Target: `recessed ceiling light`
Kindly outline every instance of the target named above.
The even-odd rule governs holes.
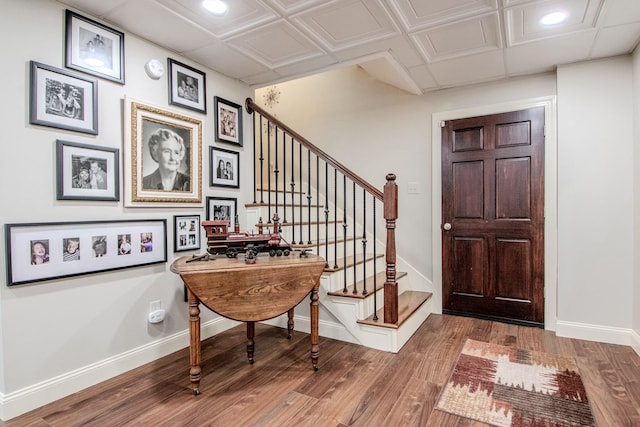
[[[202,5],[205,9],[212,13],[216,15],[224,15],[228,8],[227,4],[221,0],[203,0]]]
[[[567,18],[569,13],[562,11],[552,12],[544,15],[540,21],[541,24],[547,26],[551,25],[555,25],[564,22]]]

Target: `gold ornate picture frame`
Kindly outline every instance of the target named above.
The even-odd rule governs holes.
[[[125,98],[124,187],[126,207],[203,207],[202,192],[202,121],[196,118],[143,103],[131,98]]]

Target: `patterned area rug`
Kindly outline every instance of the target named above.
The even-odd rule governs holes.
[[[471,340],[467,339],[435,409],[497,426],[536,427],[595,426],[595,421],[587,398],[585,389],[574,360],[549,354]]]

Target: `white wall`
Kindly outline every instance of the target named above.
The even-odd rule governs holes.
[[[4,103],[0,104],[3,126],[3,147],[0,159],[0,181],[2,185],[1,223],[26,223],[155,218],[167,219],[168,263],[11,287],[6,284],[6,254],[4,245],[0,245],[0,406],[2,418],[14,416],[16,411],[26,409],[33,402],[21,403],[25,394],[37,394],[43,403],[77,387],[114,375],[146,359],[160,357],[163,351],[174,351],[168,347],[158,348],[155,344],[178,337],[172,345],[182,347],[188,345],[188,324],[187,307],[183,300],[183,287],[179,277],[168,270],[173,258],[190,253],[173,253],[173,215],[198,214],[205,220],[205,208],[125,208],[122,202],[57,201],[55,187],[55,143],[57,139],[109,147],[123,148],[123,97],[127,95],[168,110],[167,77],[156,80],[149,79],[142,68],[148,59],[156,58],[165,63],[168,56],[205,72],[207,76],[207,115],[173,107],[174,111],[203,120],[203,196],[238,197],[238,206],[242,207],[246,194],[251,194],[250,185],[238,190],[222,191],[208,187],[209,146],[214,144],[213,95],[242,104],[254,92],[246,86],[186,60],[130,34],[125,35],[126,86],[98,78],[99,135],[94,136],[29,124],[29,61],[33,60],[64,69],[64,7],[53,0],[3,1],[0,19],[0,35],[4,41],[2,73]],[[160,300],[168,318],[162,324],[152,325],[147,322],[150,301]],[[251,182],[251,169],[243,168],[240,183]],[[90,377],[91,370],[96,371],[93,378],[81,380],[65,388],[64,381],[73,382],[76,377]],[[217,317],[203,309],[202,322],[214,321]],[[244,134],[251,135],[251,119],[246,114]],[[240,154],[252,151],[252,142],[247,138]],[[38,389],[39,385],[59,381],[48,390]],[[188,384],[188,367],[185,365],[185,384]]]
[[[633,93],[634,109],[633,113],[634,133],[634,229],[634,256],[633,309],[633,328],[635,335],[635,347],[637,352],[640,353],[640,196],[639,192],[640,188],[640,48],[636,48],[633,57]]]
[[[630,328],[632,315],[633,265],[633,171],[633,133],[632,64],[630,56],[560,67],[558,73],[559,219],[558,274],[558,318],[563,321],[617,328]]]
[[[397,252],[434,283],[436,295],[440,293],[438,249],[431,250],[431,242],[438,239],[438,196],[431,194],[431,117],[447,111],[470,110],[544,97],[558,97],[558,118],[557,151],[546,155],[547,166],[554,175],[557,161],[557,186],[546,189],[547,223],[558,224],[558,230],[546,244],[547,252],[558,251],[557,268],[554,259],[547,263],[546,286],[555,291],[556,284],[550,281],[557,279],[557,292],[545,296],[552,305],[545,312],[548,321],[556,316],[563,334],[577,337],[630,344],[633,306],[633,188],[632,65],[631,56],[561,67],[557,83],[554,75],[544,75],[412,96],[373,80],[356,67],[342,69],[300,80],[276,85],[281,92],[279,103],[271,110],[315,144],[375,185],[382,187],[386,172],[396,172],[400,189],[400,215],[397,232]],[[409,181],[418,182],[421,190],[419,195],[407,194],[406,186]],[[256,101],[260,103],[267,88],[256,91]]]
[[[432,242],[440,238],[438,230],[440,219],[438,206],[432,214],[433,186],[439,186],[439,182],[432,182],[432,115],[439,112],[472,108],[555,95],[555,76],[550,74],[524,79],[516,79],[505,82],[436,92],[420,96],[412,95],[374,80],[358,67],[350,67],[277,85],[281,93],[279,102],[270,110],[312,142],[381,190],[388,172],[396,173],[399,190],[399,218],[396,231],[398,254],[433,283],[436,306],[441,307],[440,266],[438,248],[432,249]],[[408,194],[407,185],[410,181],[418,183],[420,194]],[[267,87],[256,91],[256,102],[262,103]],[[299,105],[306,105],[310,110],[300,109]]]

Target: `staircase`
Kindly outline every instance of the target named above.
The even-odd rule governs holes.
[[[397,216],[397,188],[394,174],[388,174],[384,192],[377,190],[247,98],[246,109],[254,115],[254,201],[245,205],[246,224],[257,224],[261,221],[268,230],[274,213],[278,214],[281,224],[281,235],[296,250],[311,252],[326,259],[326,267],[320,281],[319,299],[320,305],[320,336],[342,340],[389,352],[397,352],[433,310],[427,280],[395,255],[395,225]],[[296,307],[295,328],[302,331],[309,332],[309,301],[303,301]],[[287,319],[284,315],[266,322],[286,329]],[[400,266],[403,271],[396,271],[396,266]]]

